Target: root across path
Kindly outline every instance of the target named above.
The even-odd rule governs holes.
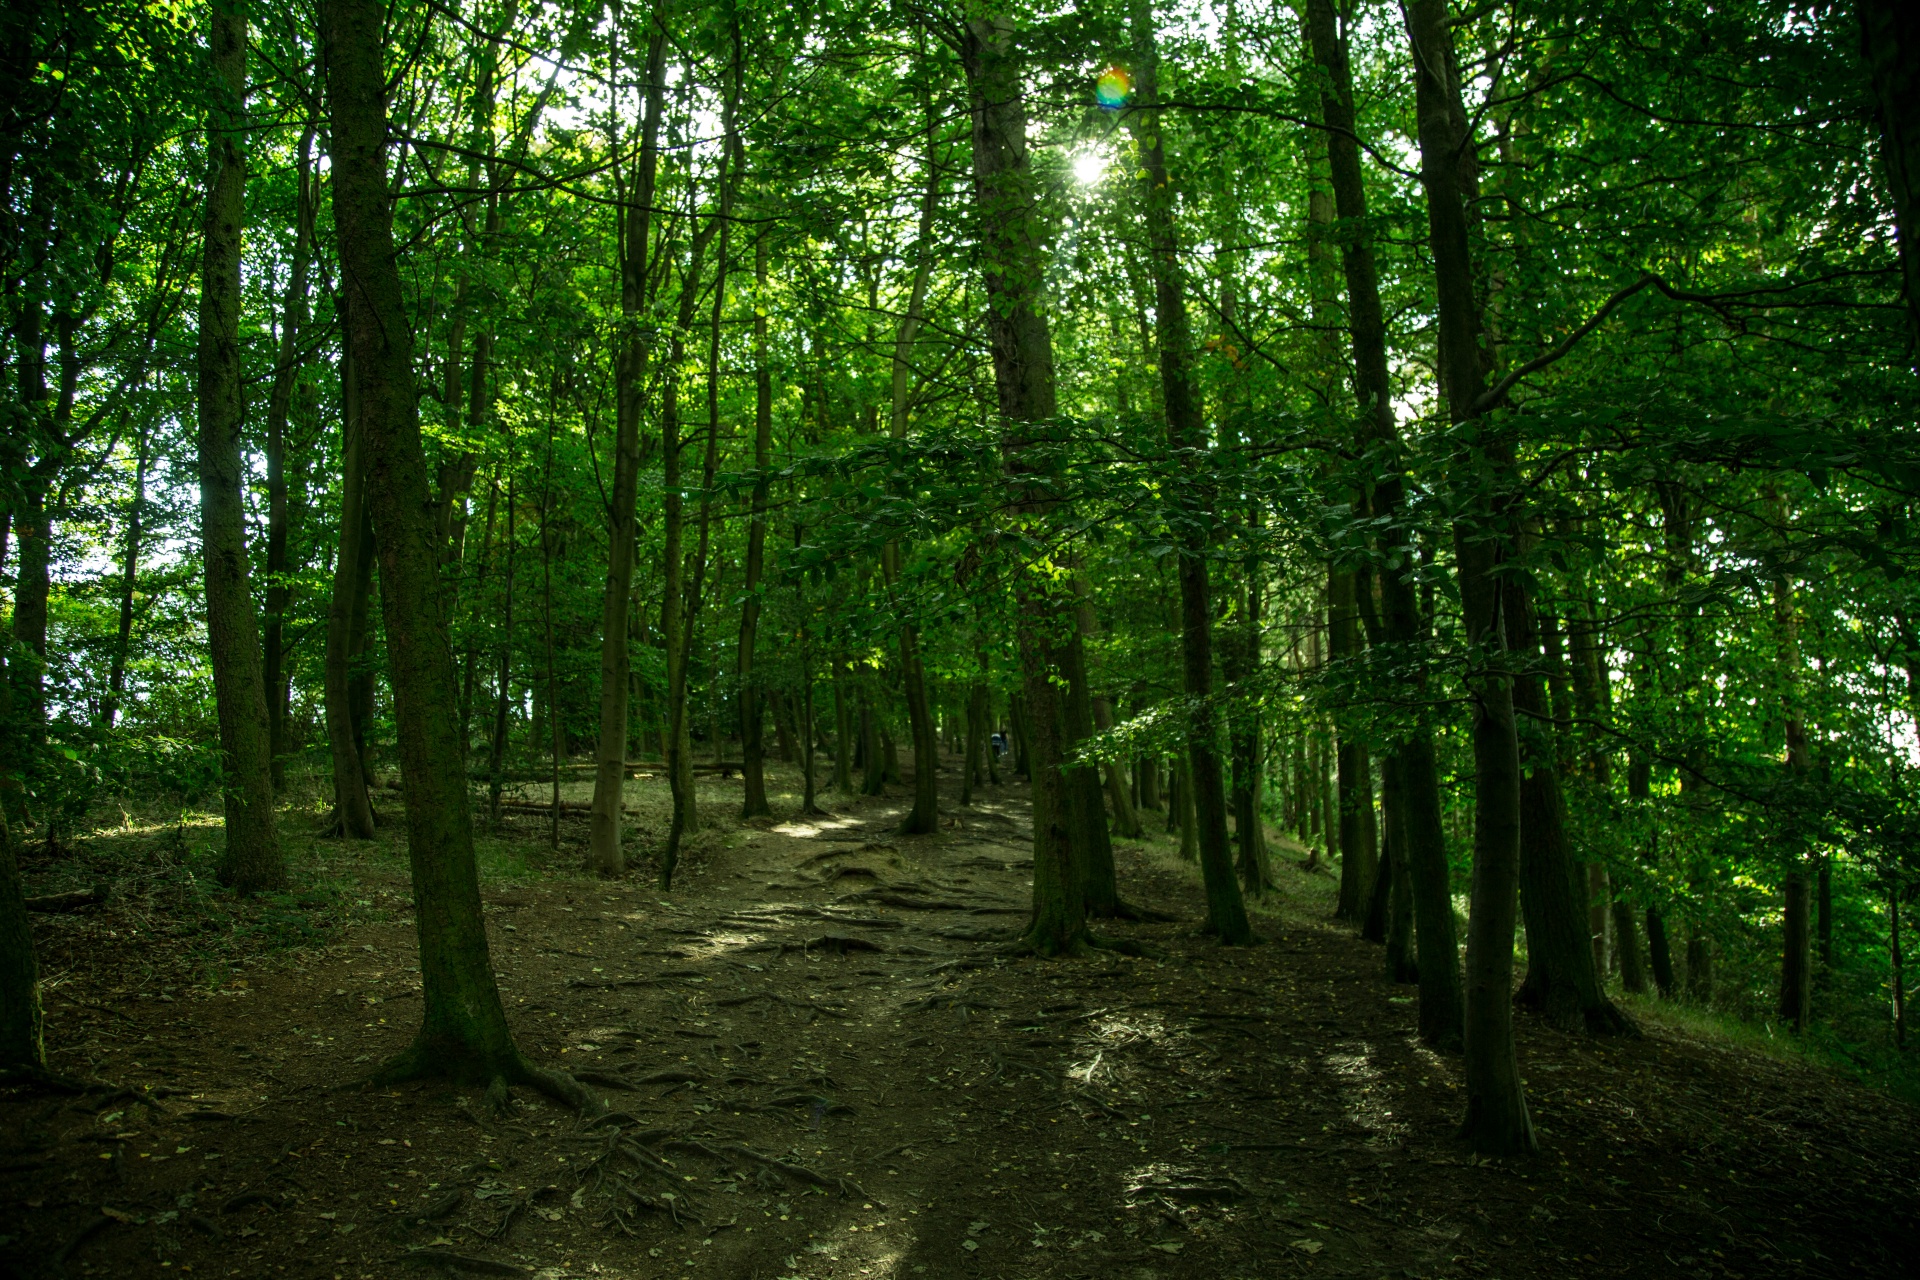
[[[419,1013],[411,921],[392,857],[333,869],[336,893],[369,909],[332,931],[223,968],[188,970],[192,947],[152,944],[166,923],[124,901],[40,919],[55,1069],[115,1086],[77,1095],[18,1085],[0,1101],[0,1254],[8,1274],[364,1278],[430,1274],[758,1278],[1123,1277],[1127,1280],[1262,1280],[1282,1276],[1897,1276],[1919,1256],[1920,1125],[1909,1107],[1799,1062],[1695,1037],[1644,1005],[1642,1039],[1571,1036],[1521,1015],[1519,1053],[1544,1154],[1516,1162],[1479,1162],[1452,1135],[1461,1113],[1459,1063],[1418,1044],[1412,990],[1384,979],[1380,951],[1328,922],[1327,880],[1283,865],[1258,923],[1262,945],[1227,949],[1203,937],[1199,880],[1168,840],[1118,842],[1121,887],[1146,918],[1101,922],[1122,948],[1068,961],[1011,958],[1004,943],[1030,891],[1024,791],[1008,785],[932,836],[898,837],[899,800],[850,800],[829,816],[730,824],[695,841],[673,892],[578,873],[580,829],[548,854],[544,816],[504,839],[523,869],[486,885],[494,959],[519,1045],[536,1064],[569,1071],[610,1108],[588,1116],[527,1088],[458,1090],[436,1080],[378,1088],[353,1086],[407,1045]],[[737,782],[708,778],[716,814]]]

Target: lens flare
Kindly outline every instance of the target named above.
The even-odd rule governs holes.
[[[1096,97],[1101,106],[1109,110],[1116,110],[1124,105],[1132,87],[1130,74],[1122,68],[1114,66],[1101,73],[1096,82]]]

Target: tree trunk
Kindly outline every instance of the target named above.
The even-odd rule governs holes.
[[[1502,430],[1488,431],[1478,404],[1485,381],[1484,323],[1475,291],[1467,215],[1477,192],[1469,121],[1462,106],[1449,17],[1444,0],[1407,0],[1404,10],[1413,57],[1421,169],[1436,276],[1439,323],[1438,380],[1451,424],[1479,431],[1476,459],[1490,471],[1492,489],[1454,517],[1455,558],[1466,640],[1475,655],[1465,680],[1474,703],[1472,735],[1475,771],[1475,824],[1464,1027],[1466,1112],[1461,1131],[1477,1152],[1493,1155],[1531,1153],[1538,1148],[1520,1077],[1512,1030],[1513,944],[1520,870],[1522,777],[1507,649],[1500,608],[1500,567],[1512,548],[1514,466],[1511,440]]]
[[[1001,425],[1003,465],[1010,493],[1008,517],[1018,526],[1045,524],[1057,503],[1047,474],[1054,465],[1040,449],[1056,412],[1051,336],[1041,308],[1043,228],[1027,154],[1027,113],[1010,21],[975,12],[962,34],[962,59],[969,87],[974,180],[982,246],[987,327]],[[1019,722],[1031,788],[1034,852],[1032,913],[1023,944],[1041,955],[1074,954],[1087,946],[1083,869],[1076,866],[1069,788],[1062,769],[1067,747],[1058,681],[1064,673],[1054,637],[1073,626],[1066,612],[1073,604],[1043,575],[1021,570],[1014,582],[1016,644],[1021,657],[1023,694]]]
[[[665,32],[656,17],[647,47],[642,131],[631,196],[618,213],[622,329],[615,369],[616,430],[611,505],[608,515],[608,564],[602,604],[598,733],[588,855],[589,870],[603,877],[619,876],[625,869],[622,824],[631,692],[630,624],[637,531],[637,500],[642,424],[649,346],[641,327],[652,290],[652,221],[658,163],[658,137],[665,91]]]
[[[126,535],[123,547],[117,629],[106,697],[101,708],[101,724],[107,730],[113,729],[125,688],[144,524],[147,479],[152,459],[151,431],[143,430],[138,435],[136,445],[136,464],[133,493],[128,509]]]
[[[1404,517],[1400,443],[1392,408],[1392,392],[1367,197],[1360,161],[1350,66],[1331,0],[1308,0],[1307,27],[1315,58],[1327,77],[1321,101],[1328,132],[1329,165],[1341,228],[1340,241],[1360,413],[1355,424],[1360,446],[1384,451],[1390,465],[1378,467],[1367,511],[1375,521],[1398,523]],[[1437,765],[1430,729],[1420,724],[1391,746],[1385,765],[1394,772],[1403,802],[1395,818],[1395,837],[1411,881],[1418,951],[1420,1036],[1429,1046],[1457,1048],[1462,1040],[1463,1000]],[[1379,574],[1379,640],[1413,653],[1426,639],[1416,592],[1402,571]],[[1410,695],[1424,693],[1425,673],[1416,673]]]
[[[516,482],[511,456],[508,460],[508,481],[506,495],[506,550],[504,570],[502,613],[496,657],[494,713],[489,746],[489,823],[495,829],[499,827],[511,704],[511,670],[515,593],[515,567],[517,543]]]
[[[1133,0],[1137,109],[1126,117],[1140,146],[1145,214],[1155,292],[1155,326],[1169,450],[1185,473],[1186,483],[1168,495],[1168,517],[1180,542],[1179,568],[1183,685],[1188,702],[1186,735],[1191,797],[1198,826],[1199,857],[1208,906],[1207,930],[1232,946],[1255,941],[1229,849],[1224,778],[1219,751],[1220,731],[1213,699],[1212,608],[1207,551],[1215,495],[1202,478],[1211,471],[1206,426],[1190,366],[1191,349],[1183,281],[1180,277],[1172,194],[1161,136],[1157,91],[1157,50],[1150,4]]]
[[[1881,128],[1881,153],[1887,185],[1893,202],[1897,240],[1904,278],[1911,347],[1920,346],[1920,13],[1907,0],[1860,0],[1859,7],[1863,49],[1871,77]]]
[[[968,696],[959,803],[963,806],[972,806],[980,771],[978,765],[982,748],[991,750],[983,741],[986,726],[985,689],[983,684],[975,683],[970,690]]]
[[[1512,678],[1512,702],[1516,714],[1527,718],[1522,750],[1520,879],[1528,945],[1529,969],[1515,1001],[1542,1012],[1551,1023],[1566,1029],[1582,1027],[1594,1035],[1628,1032],[1632,1026],[1604,994],[1604,970],[1596,967],[1582,880],[1568,845],[1553,726],[1546,684],[1538,668],[1540,630],[1530,590],[1523,578],[1510,574],[1501,589],[1508,646],[1520,669]]]
[[[1888,889],[1890,963],[1892,987],[1892,1011],[1896,1049],[1904,1050],[1906,1027],[1906,995],[1903,946],[1902,941],[1899,885],[1895,884]],[[4,815],[0,815],[0,823],[4,823]]]
[[[1343,732],[1336,743],[1338,843],[1343,855],[1335,918],[1359,923],[1375,894],[1374,883],[1378,877],[1373,842],[1368,837],[1373,805],[1370,763],[1365,743]],[[1335,663],[1355,661],[1361,653],[1357,573],[1330,570],[1328,585],[1329,657]]]
[[[755,483],[752,491],[744,588],[737,653],[737,681],[742,733],[743,817],[770,816],[764,777],[765,698],[755,668],[758,623],[761,614],[768,500],[770,492],[772,414],[772,375],[768,351],[768,285],[769,251],[764,235],[756,244],[754,343],[755,391]]]
[[[478,882],[461,746],[457,738],[455,673],[439,577],[440,547],[418,425],[411,340],[392,232],[385,150],[387,133],[382,31],[385,9],[371,0],[324,0],[320,12],[332,124],[335,222],[345,291],[347,332],[360,394],[366,495],[377,537],[422,977],[423,1021],[412,1045],[375,1075],[383,1084],[435,1074],[464,1082],[527,1081],[588,1110],[597,1105],[568,1078],[531,1067],[512,1041],[491,967]]]
[[[341,376],[344,403],[340,522],[329,611],[325,664],[324,710],[331,757],[335,800],[333,830],[349,839],[372,839],[374,819],[355,721],[353,688],[361,634],[370,590],[373,555],[371,525],[366,502],[362,404],[351,343],[343,353]]]
[[[1788,863],[1783,885],[1783,951],[1777,1012],[1782,1021],[1797,1033],[1805,1030],[1811,1015],[1812,973],[1812,887],[1808,874],[1806,840],[1799,823],[1790,819],[1785,825]],[[1799,676],[1800,659],[1799,628],[1791,578],[1783,574],[1776,577],[1773,586],[1774,619],[1778,638],[1778,665],[1789,787],[1804,783],[1811,770]],[[1784,501],[1775,496],[1769,502],[1776,525],[1785,528],[1787,517]]]
[[[44,1019],[36,956],[12,830],[5,808],[0,806],[0,1075],[20,1069],[34,1075],[45,1069]],[[0,725],[11,724],[12,688],[6,683],[9,673],[0,669]],[[1895,953],[1897,958],[1898,944],[1896,932]]]
[[[1103,763],[1108,801],[1112,807],[1113,827],[1123,838],[1138,839],[1142,833],[1141,823],[1134,809],[1120,761],[1110,759]],[[1104,695],[1092,698],[1092,710],[1096,729],[1105,733],[1113,728],[1113,718],[1110,701]],[[981,720],[985,719],[983,687],[980,692],[982,700]]]
[[[854,731],[854,713],[847,691],[847,664],[843,654],[835,658],[832,668],[835,723],[834,760],[834,789],[840,795],[852,795],[855,791],[852,778]]]
[[[291,602],[289,543],[292,515],[288,500],[286,434],[294,391],[302,368],[298,343],[306,323],[308,278],[313,236],[313,204],[310,188],[311,147],[314,131],[310,123],[303,131],[296,156],[297,201],[294,254],[281,319],[275,374],[267,410],[267,468],[268,514],[265,608],[263,637],[264,691],[267,705],[271,775],[276,790],[284,790],[288,682],[283,666],[287,653],[284,631],[285,616]]]
[[[1160,781],[1160,761],[1156,755],[1141,757],[1138,763],[1138,808],[1144,811],[1159,812],[1163,809]]]
[[[249,579],[241,438],[244,421],[240,331],[247,30],[243,0],[215,0],[209,30],[214,77],[208,119],[210,178],[204,213],[204,250],[197,344],[198,470],[209,657],[214,679],[221,745],[226,841],[218,872],[222,882],[247,895],[284,886],[287,875],[275,825],[268,714],[261,662],[259,629]]]
[[[695,234],[681,286],[677,322],[669,342],[668,364],[663,377],[661,421],[663,461],[663,590],[661,632],[666,650],[667,718],[664,734],[664,757],[673,807],[667,839],[659,855],[661,879],[669,881],[682,839],[698,830],[698,816],[692,769],[688,702],[688,668],[691,640],[687,604],[687,557],[684,546],[685,518],[682,470],[679,401],[680,371],[685,363],[685,338],[694,321],[705,249],[722,220],[710,218]]]
[[[913,803],[899,830],[902,835],[932,834],[938,830],[937,738],[920,652],[920,638],[908,610],[899,599],[902,548],[891,539],[882,549],[882,564],[888,595],[899,624],[901,671],[915,763]],[[923,316],[934,257],[934,219],[942,178],[935,151],[934,117],[930,103],[926,107],[926,185],[921,204],[915,252],[917,257],[905,313],[900,317],[893,344],[890,393],[889,435],[898,442],[907,439],[913,380],[911,355]]]

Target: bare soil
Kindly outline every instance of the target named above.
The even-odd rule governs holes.
[[[105,908],[35,919],[49,988],[49,1044],[57,1069],[117,1086],[77,1097],[20,1091],[0,1097],[0,1274],[377,1278],[428,1274],[736,1278],[1118,1277],[1127,1280],[1364,1276],[1899,1276],[1920,1256],[1920,1125],[1909,1107],[1799,1062],[1697,1040],[1649,1019],[1642,1039],[1592,1041],[1520,1022],[1520,1054],[1545,1152],[1533,1161],[1478,1162],[1451,1136],[1459,1111],[1459,1064],[1417,1044],[1411,991],[1383,979],[1379,951],[1326,921],[1331,882],[1290,865],[1260,915],[1264,944],[1233,951],[1201,937],[1198,879],[1164,836],[1118,845],[1124,892],[1178,921],[1107,928],[1156,954],[1045,962],[1004,957],[995,943],[1023,919],[1031,866],[1025,790],[1003,786],[930,838],[895,837],[901,802],[831,799],[828,817],[737,824],[738,781],[702,781],[709,830],[671,893],[580,875],[584,815],[565,815],[556,851],[544,817],[517,813],[484,847],[493,953],[517,1036],[531,1056],[582,1074],[615,1110],[598,1124],[523,1092],[497,1109],[477,1091],[430,1084],[371,1092],[355,1083],[405,1044],[419,1016],[414,942],[397,830],[369,846],[301,844],[303,892],[269,904],[229,904],[193,885],[190,827],[99,838],[94,857],[121,870]],[[34,890],[70,887],[73,864],[31,863]],[[634,782],[644,839],[665,788]]]

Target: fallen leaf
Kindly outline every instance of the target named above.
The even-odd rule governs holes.
[[[1301,1239],[1290,1242],[1290,1246],[1308,1254],[1316,1254],[1324,1249],[1324,1244],[1320,1241],[1309,1239]]]

